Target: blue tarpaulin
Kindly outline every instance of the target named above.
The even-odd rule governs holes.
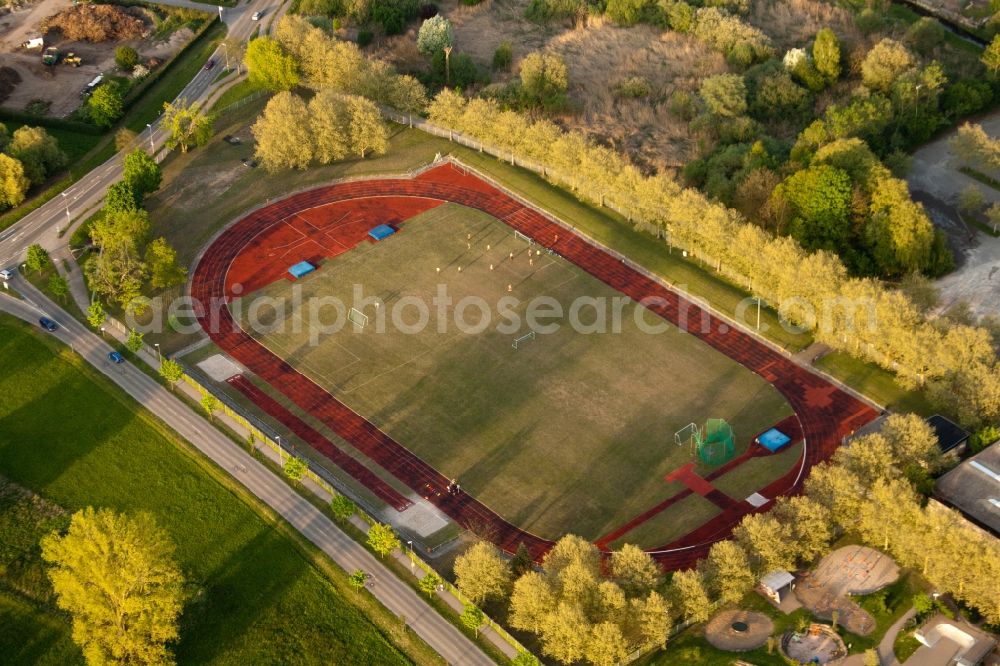
[[[299,278],[315,270],[315,266],[306,261],[302,261],[288,268],[288,272],[295,278]]]
[[[773,427],[758,437],[758,442],[771,452],[775,452],[790,442],[790,437]]]
[[[395,233],[395,229],[385,223],[370,230],[368,233],[370,237],[377,241],[381,240]]]

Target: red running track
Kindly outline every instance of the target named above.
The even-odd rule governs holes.
[[[416,492],[428,484],[444,489],[450,480],[250,337],[237,325],[226,304],[235,292],[227,276],[246,248],[259,248],[261,236],[298,213],[336,202],[352,202],[371,211],[371,202],[410,198],[426,202],[453,202],[481,210],[525,234],[636,301],[658,300],[647,308],[765,378],[781,392],[797,414],[806,443],[803,471],[832,455],[843,437],[877,416],[875,409],[798,365],[749,334],[733,328],[720,319],[514,199],[448,164],[428,171],[414,179],[387,179],[341,183],[298,194],[253,212],[229,227],[209,245],[195,270],[191,286],[199,321],[213,341],[221,348]],[[539,559],[553,543],[516,527],[471,496],[463,493],[456,497],[446,494],[429,500],[462,525],[488,526],[498,546],[511,553],[522,543]],[[665,569],[684,569],[706,554],[711,543],[726,536],[743,516],[756,510],[741,501],[690,534],[651,551]],[[797,490],[803,476],[798,467],[758,492],[771,498]],[[359,220],[349,235],[357,243],[359,226],[381,220]],[[283,256],[280,267],[288,267],[290,258]],[[686,322],[698,322],[698,327],[685,326]]]

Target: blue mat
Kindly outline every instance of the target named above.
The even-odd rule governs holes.
[[[779,450],[790,442],[789,436],[774,428],[772,428],[758,437],[758,442],[767,449],[772,452]]]
[[[368,235],[377,241],[381,240],[395,233],[395,229],[388,225],[383,224],[371,229],[368,233]]]
[[[294,278],[299,278],[315,270],[315,266],[306,261],[301,261],[288,269],[288,271]]]

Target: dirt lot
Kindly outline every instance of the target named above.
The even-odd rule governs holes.
[[[45,36],[45,46],[56,46],[64,54],[71,52],[81,57],[84,63],[78,67],[61,64],[51,67],[41,65],[41,50],[26,51],[19,46],[25,41],[39,35],[37,27],[43,20],[71,6],[70,0],[42,0],[0,17],[0,53],[4,66],[11,68],[20,75],[21,81],[2,104],[6,108],[22,110],[33,101],[41,100],[49,103],[48,116],[63,117],[73,112],[83,101],[81,93],[89,82],[100,73],[108,74],[115,71],[114,54],[116,47],[125,44],[135,47],[143,61],[152,57],[165,60],[181,49],[192,37],[191,31],[185,28],[175,31],[163,40],[146,39],[116,42],[92,43],[66,40],[57,31]],[[152,21],[146,16],[147,23],[152,27]]]

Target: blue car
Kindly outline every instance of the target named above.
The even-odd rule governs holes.
[[[54,332],[59,328],[57,323],[45,317],[39,318],[39,323],[43,329],[50,332]]]
[[[108,353],[108,359],[116,364],[120,364],[125,361],[124,357],[117,351],[112,351]]]

